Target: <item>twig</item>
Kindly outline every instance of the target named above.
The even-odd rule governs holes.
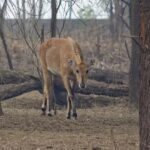
[[[129,6],[130,6],[130,3],[124,0],[121,0],[122,2]]]
[[[124,17],[120,17],[120,18],[123,23],[127,28],[128,29],[130,30],[130,26],[128,24],[123,18]]]
[[[131,55],[130,57],[128,46],[126,40],[125,41],[125,46],[129,60],[131,61]]]
[[[121,35],[126,38],[130,38],[139,46],[141,50],[145,51],[145,50],[139,42],[140,41],[136,41],[140,38],[140,36],[130,35]]]
[[[122,37],[131,38],[139,38],[141,36],[131,35],[127,35],[123,34]]]

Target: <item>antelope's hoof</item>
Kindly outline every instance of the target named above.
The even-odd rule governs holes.
[[[67,115],[67,119],[71,119],[71,114],[69,112]]]
[[[44,107],[41,108],[42,112],[45,112],[46,110],[46,108],[42,108]]]
[[[49,112],[45,113],[48,115],[46,116],[52,117],[52,114]]]
[[[41,116],[46,115],[46,109],[45,108],[41,108],[42,112],[41,115],[43,115]]]
[[[72,117],[75,119],[77,119],[77,113],[73,113]]]

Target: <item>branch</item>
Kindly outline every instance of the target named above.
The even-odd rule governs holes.
[[[130,4],[130,3],[125,0],[120,0],[127,5],[128,5],[129,8]]]
[[[7,0],[5,0],[3,6],[2,5],[1,15],[3,16],[7,6]]]
[[[128,46],[126,40],[125,42],[125,46],[129,60],[131,61],[131,55],[130,57]]]
[[[56,7],[56,11],[57,13],[61,5],[62,0],[59,0],[59,3],[57,9]]]
[[[130,27],[126,21],[124,20],[122,16],[120,16],[120,18],[123,23],[127,28],[127,30],[128,28],[130,32]]]
[[[140,37],[139,36],[129,35],[121,35],[126,38],[130,38],[139,46],[141,50],[145,50],[144,49],[140,43],[140,42],[137,41],[137,37],[139,40]]]

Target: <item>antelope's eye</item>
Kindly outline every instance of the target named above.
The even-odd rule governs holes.
[[[88,71],[87,69],[86,74],[88,74],[89,70]]]
[[[79,73],[79,70],[76,70],[76,73]]]

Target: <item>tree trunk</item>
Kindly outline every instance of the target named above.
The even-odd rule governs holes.
[[[32,11],[31,9],[33,20],[37,19],[36,18],[36,4],[35,0],[32,0],[32,9],[31,7]]]
[[[150,10],[150,1],[148,0],[140,0],[141,11],[140,12],[140,21],[141,25],[140,32],[140,39],[142,47],[140,51],[140,83],[139,109],[139,116],[140,134],[140,150],[150,150]]]
[[[22,13],[23,27],[23,31],[26,32],[26,7],[25,4],[26,6],[26,1],[24,0],[22,0]]]
[[[109,17],[110,24],[109,27],[112,40],[114,40],[115,29],[114,28],[114,18],[113,5],[113,0],[110,0],[110,4],[109,13],[110,16]]]
[[[138,105],[139,91],[139,61],[140,53],[139,46],[135,41],[135,39],[138,43],[139,42],[138,38],[139,34],[140,23],[139,19],[140,15],[139,6],[139,1],[137,0],[132,0],[131,3],[131,13],[130,18],[131,16],[130,20],[131,18],[130,22],[131,26],[131,35],[136,36],[137,36],[136,38],[132,39],[132,43],[131,58],[130,68],[129,85],[129,92],[130,100],[131,102],[136,104],[137,105]]]
[[[57,11],[56,0],[51,0],[51,12],[52,10],[51,14],[52,12],[51,23],[51,37],[55,37],[56,35],[56,31],[57,17]]]
[[[42,16],[43,6],[43,0],[39,0],[39,6],[38,17],[40,20]]]
[[[17,8],[17,18],[19,18],[20,20],[21,16],[20,11],[21,13],[20,9],[20,5],[19,1],[21,0],[17,0],[16,2]]]
[[[1,100],[0,102],[0,116],[4,115],[3,114],[1,103]]]
[[[5,52],[8,63],[10,71],[11,70],[13,70],[13,67],[11,58],[9,53],[8,48],[5,37],[3,29],[0,29],[0,37],[2,41],[2,42]]]
[[[115,11],[114,16],[114,29],[115,27],[114,31],[115,30],[114,34],[114,38],[115,40],[119,40],[119,36],[121,31],[121,19],[120,18],[122,14],[121,13],[122,6],[120,0],[114,0],[114,7]]]
[[[10,55],[8,49],[5,37],[3,25],[4,25],[4,14],[6,10],[7,2],[7,0],[5,0],[3,5],[1,9],[0,7],[0,37],[2,41],[3,46],[6,54],[6,56],[8,63],[10,69],[13,70],[13,67]]]

